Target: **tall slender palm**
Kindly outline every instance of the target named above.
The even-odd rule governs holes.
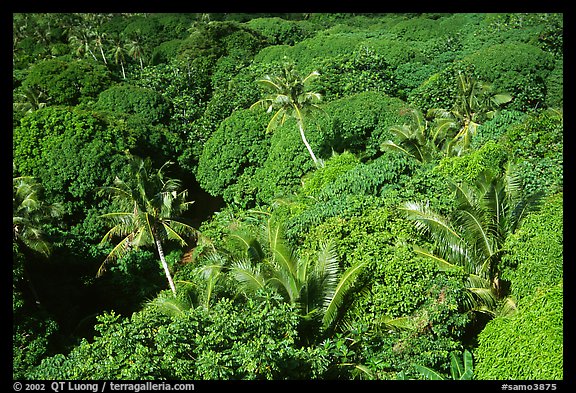
[[[112,47],[110,54],[116,65],[120,64],[122,73],[124,79],[126,79],[126,75],[124,65],[125,61],[125,57],[127,53],[124,40],[122,36],[119,34],[111,38]]]
[[[144,48],[142,42],[141,34],[137,31],[127,42],[127,49],[128,53],[134,60],[138,60],[140,65],[141,69],[143,69],[144,54]]]
[[[107,262],[121,257],[132,249],[152,245],[157,249],[164,271],[172,292],[176,295],[176,289],[167,263],[164,256],[162,241],[167,240],[175,240],[183,246],[187,245],[184,235],[192,236],[198,233],[195,229],[182,221],[179,215],[187,210],[194,201],[187,201],[187,190],[180,191],[181,183],[178,179],[167,178],[164,173],[165,167],[171,163],[167,162],[158,170],[153,170],[150,158],[142,159],[136,156],[131,156],[130,168],[132,178],[127,183],[117,177],[114,181],[114,186],[101,188],[101,191],[109,194],[117,204],[117,211],[105,214],[100,217],[108,220],[114,225],[104,236],[101,243],[105,243],[115,236],[122,236],[120,242],[115,246],[107,257],[99,270],[98,275],[102,274]]]
[[[73,28],[68,38],[70,44],[72,45],[77,56],[82,57],[90,54],[95,61],[97,61],[96,55],[92,52],[91,47],[91,43],[92,41],[91,37],[90,32],[85,29],[81,27]]]
[[[321,96],[319,93],[306,91],[308,84],[320,74],[315,70],[303,79],[295,72],[293,64],[285,62],[281,76],[272,76],[266,75],[264,78],[256,81],[261,85],[270,91],[270,93],[252,105],[250,108],[260,106],[266,109],[268,113],[276,111],[269,123],[267,129],[268,133],[278,123],[283,124],[287,118],[292,117],[296,119],[302,140],[306,147],[316,166],[320,166],[320,162],[317,158],[307,140],[304,127],[305,117],[311,110],[320,109],[317,103],[321,101]]]
[[[404,203],[401,208],[407,218],[414,221],[415,227],[429,234],[434,242],[434,249],[430,251],[419,247],[414,247],[418,254],[432,258],[442,269],[462,268],[468,275],[468,285],[471,309],[492,313],[503,296],[498,275],[498,264],[502,254],[503,246],[507,236],[514,232],[528,211],[537,206],[540,195],[536,194],[527,198],[523,197],[521,190],[521,183],[512,166],[508,165],[504,174],[482,173],[474,184],[453,184],[458,207],[450,217],[445,217],[435,213],[426,203],[410,202]]]
[[[93,36],[94,43],[97,48],[98,48],[103,61],[106,65],[108,64],[106,56],[104,50],[104,43],[106,39],[106,33],[101,32],[97,30],[95,30]]]

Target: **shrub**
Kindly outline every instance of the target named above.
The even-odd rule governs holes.
[[[172,109],[171,103],[165,99],[162,95],[153,90],[129,85],[119,85],[110,88],[100,93],[96,104],[98,109],[140,116],[147,122],[151,124],[166,124],[170,118]]]
[[[505,164],[508,160],[509,154],[505,147],[496,141],[489,141],[477,150],[462,156],[446,157],[441,160],[437,167],[432,170],[451,178],[457,182],[466,182],[472,184],[478,177],[480,173],[486,170],[495,174],[502,173]]]
[[[478,347],[474,350],[475,364],[475,374],[477,379],[508,380],[563,380],[563,284],[553,285],[555,286],[540,289],[520,302],[518,311],[511,317],[498,317],[489,322],[479,336],[478,341]]]
[[[380,142],[391,138],[388,128],[393,125],[401,123],[403,119],[402,110],[407,105],[399,99],[391,97],[384,93],[375,91],[366,91],[336,100],[328,103],[323,107],[328,116],[321,118],[319,122],[322,132],[321,155],[328,156],[332,151],[341,152],[345,150],[368,157],[373,157],[380,152]]]
[[[539,48],[529,44],[518,42],[507,42],[482,48],[462,60],[473,65],[479,79],[492,84],[496,91],[507,92],[513,96],[513,100],[508,108],[524,111],[544,106],[546,98],[546,80],[554,66],[553,55],[545,52]]]
[[[502,259],[502,279],[510,282],[512,295],[517,299],[521,299],[530,295],[538,288],[553,286],[562,280],[563,276],[563,194],[559,193],[546,199],[542,204],[539,212],[530,214],[517,232],[507,238],[504,248],[506,252]]]
[[[56,59],[47,59],[36,63],[32,66],[26,78],[23,82],[23,87],[42,92],[47,96],[49,105],[77,105],[82,102],[96,99],[99,93],[106,89],[111,83],[110,73],[105,66],[99,64],[95,64],[82,60],[76,60],[68,62]]]
[[[548,110],[525,117],[523,122],[514,125],[508,128],[504,137],[505,145],[520,167],[522,179],[525,185],[526,192],[530,194],[540,191],[547,193],[553,193],[560,189],[563,185],[563,115],[555,111]]]
[[[232,202],[243,199],[229,189],[249,168],[262,166],[268,154],[269,144],[269,138],[265,134],[265,130],[269,116],[260,111],[238,110],[222,122],[218,128],[205,144],[199,160],[196,176],[200,186],[214,196],[224,196],[224,201]]]
[[[252,19],[246,23],[247,26],[265,36],[269,45],[293,45],[311,35],[311,26],[304,21],[295,21],[287,20],[277,17],[269,17],[265,18],[260,18]]]

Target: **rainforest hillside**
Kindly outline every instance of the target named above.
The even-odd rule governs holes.
[[[253,14],[228,13],[13,13],[13,345],[13,378],[24,380],[235,380],[240,379],[395,380],[402,379],[563,380],[563,349],[563,14],[554,13],[393,13],[389,14],[315,13]]]

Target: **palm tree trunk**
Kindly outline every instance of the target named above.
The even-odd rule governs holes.
[[[302,120],[298,120],[298,123],[301,136],[304,143],[316,166],[317,168],[319,165],[318,161],[309,144],[305,136]]]
[[[103,48],[100,44],[100,52],[102,57],[105,64],[107,65],[107,60],[103,50]]]
[[[159,239],[155,237],[154,239],[156,244],[157,249],[168,281],[171,289],[175,297],[176,297],[176,291],[174,283],[170,273],[169,268],[164,256],[163,249],[161,243]]]

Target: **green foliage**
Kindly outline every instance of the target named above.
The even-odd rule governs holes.
[[[497,112],[492,119],[486,121],[478,126],[477,133],[471,143],[471,148],[475,150],[479,149],[489,141],[501,141],[504,137],[509,129],[524,121],[526,114],[515,110],[504,109]]]
[[[377,318],[369,317],[359,309],[359,318],[350,323],[351,328],[350,333],[357,342],[357,353],[362,354],[355,360],[366,367],[374,379],[395,379],[398,373],[402,372],[410,378],[418,379],[419,373],[413,364],[419,364],[446,374],[450,366],[449,354],[454,351],[460,351],[462,336],[470,319],[457,310],[463,299],[461,278],[457,276],[449,277],[437,274],[422,290],[426,295],[426,300],[422,303],[410,314],[400,318],[391,318],[381,312],[377,314]],[[411,285],[406,281],[406,287]]]
[[[110,127],[107,119],[97,112],[87,111],[74,108],[69,109],[62,107],[48,107],[37,111],[23,118],[19,127],[14,130],[13,143],[13,156],[16,168],[19,173],[32,176],[39,180],[44,186],[46,200],[50,203],[58,202],[63,204],[64,210],[68,217],[67,222],[72,225],[82,221],[82,211],[99,204],[100,200],[94,194],[95,188],[104,184],[110,177],[113,171],[117,171],[124,158],[117,153],[135,145],[135,135],[130,135],[127,129]]]
[[[296,346],[298,317],[290,305],[278,302],[276,297],[263,293],[259,300],[248,300],[245,304],[237,305],[226,299],[219,301],[208,311],[201,307],[184,311],[173,317],[162,316],[151,309],[134,314],[130,319],[121,319],[113,313],[100,315],[97,330],[101,333],[91,342],[84,340],[67,355],[58,355],[46,359],[27,376],[34,379],[137,379],[142,380],[155,379],[203,380],[228,379],[305,379],[321,373],[323,369],[313,351]]]
[[[309,196],[316,196],[326,187],[348,171],[360,164],[359,159],[353,154],[348,151],[345,151],[340,154],[334,153],[332,157],[326,161],[324,167],[310,173],[303,178],[302,193]]]
[[[13,276],[13,378],[34,380],[379,379],[422,379],[422,373],[440,379],[470,379],[473,353],[476,379],[562,379],[563,173],[563,14],[559,13],[54,13],[17,13],[13,15],[13,109],[14,207]],[[125,153],[150,158],[151,169],[169,161],[178,163],[155,183],[140,182],[146,173],[131,171]],[[132,197],[129,205],[103,199],[94,191],[117,178],[115,191]],[[96,268],[111,253],[119,256],[110,274],[95,279]],[[64,207],[58,222],[47,222],[43,207],[59,203]],[[174,210],[184,196],[179,187],[189,190],[197,208]],[[303,103],[317,108],[322,97],[322,116],[302,117]],[[123,240],[112,245],[97,243],[109,228]],[[137,250],[163,234],[159,250]],[[162,290],[172,273],[179,293]],[[269,236],[280,222],[285,228],[285,238]],[[529,212],[531,201],[546,196],[539,210]],[[37,242],[47,259],[24,246]],[[277,89],[262,97],[258,83]],[[146,225],[157,213],[165,219],[158,225]],[[294,59],[304,79],[285,64]],[[45,193],[25,180],[32,177],[42,184]],[[100,216],[117,217],[108,229]],[[190,219],[200,231],[178,223]],[[488,107],[490,97],[506,108]],[[144,195],[148,208],[133,202]],[[257,101],[263,111],[247,110]],[[513,95],[510,102],[494,92]],[[268,219],[273,224],[259,236]]]
[[[298,128],[294,121],[289,120],[283,125],[278,127],[270,139],[270,146],[267,157],[262,166],[257,168],[250,182],[256,190],[256,201],[262,203],[269,203],[275,198],[289,195],[295,191],[300,184],[302,176],[314,168],[314,164],[307,151],[298,132]],[[310,144],[314,150],[318,140],[319,140],[312,131],[310,138]]]
[[[114,312],[111,312],[98,316],[98,324],[95,328],[100,334],[90,341],[84,339],[67,355],[60,354],[44,359],[40,365],[28,373],[27,377],[31,379],[59,379],[82,380],[117,379],[132,379],[145,380],[156,379],[164,377],[160,372],[158,362],[153,360],[155,353],[150,345],[157,333],[158,327],[166,318],[159,318],[149,313],[145,316],[136,313],[129,319],[124,319]]]
[[[542,204],[540,210],[527,216],[519,230],[507,239],[505,245],[506,253],[502,259],[502,279],[510,282],[512,295],[517,299],[521,299],[530,295],[538,288],[552,286],[563,280],[563,192],[547,198]]]
[[[522,172],[522,177],[528,193],[534,193],[541,190],[547,193],[553,193],[560,189],[563,185],[563,114],[552,110],[549,110],[527,116],[522,123],[516,124],[508,129],[504,139],[507,147],[518,162]]]
[[[396,89],[395,82],[391,68],[384,58],[373,50],[363,46],[351,54],[349,53],[327,58],[320,63],[319,71],[322,76],[322,80],[318,83],[320,89],[326,97],[327,102],[335,99],[370,90],[381,92],[392,95]]]
[[[550,73],[546,79],[545,84],[546,82],[546,98],[545,107],[552,108],[562,108],[563,106],[564,91],[563,87],[564,77],[564,73],[563,60],[561,59],[556,61],[554,68]]]
[[[560,380],[564,378],[563,357],[564,350],[563,339],[563,286],[562,283],[535,291],[520,302],[518,311],[514,316],[497,318],[488,323],[485,329],[480,333],[478,345],[474,352],[476,362],[475,373],[477,379],[508,380]]]
[[[119,85],[110,88],[100,93],[96,106],[99,110],[105,110],[132,115],[138,115],[142,117],[144,121],[153,124],[161,123],[166,124],[171,115],[171,104],[161,95],[153,90],[127,85]]]
[[[311,35],[311,27],[306,22],[288,20],[278,17],[265,17],[263,18],[257,18],[249,20],[246,24],[247,26],[265,36],[269,44],[274,46],[281,45],[293,45]]]
[[[253,173],[253,169],[262,165],[267,157],[269,146],[269,141],[264,132],[269,118],[260,112],[244,110],[234,112],[231,116],[224,120],[206,143],[198,164],[197,178],[201,187],[213,195],[223,195],[225,201],[241,204],[245,197],[242,193],[237,193],[231,186],[237,183],[244,173],[249,174]]]
[[[333,150],[339,152],[346,150],[369,157],[374,157],[380,150],[380,143],[386,139],[390,138],[389,127],[402,121],[402,111],[406,106],[401,100],[391,97],[384,93],[373,91],[368,91],[349,96],[326,104],[325,109],[328,116],[319,120],[320,126],[323,131],[323,143],[321,147],[321,154],[328,155]]]
[[[505,147],[496,141],[491,140],[478,149],[465,155],[456,157],[446,157],[440,160],[439,165],[432,170],[455,181],[474,182],[483,171],[488,171],[496,174],[502,171],[508,160],[509,154]]]
[[[50,253],[50,245],[42,228],[43,225],[61,216],[62,212],[61,204],[48,204],[44,202],[42,185],[37,182],[33,177],[13,177],[13,243],[17,243],[22,245],[29,249],[39,253],[47,257]]]
[[[452,380],[469,380],[473,379],[473,365],[472,354],[467,350],[465,350],[462,356],[462,360],[461,361],[453,351],[450,355],[450,371]],[[432,369],[419,365],[415,365],[416,369],[420,372],[425,379],[432,380],[444,380],[446,378]]]
[[[27,77],[23,82],[24,87],[36,90],[44,93],[47,97],[48,103],[52,105],[77,105],[82,102],[91,101],[95,100],[100,92],[102,92],[111,82],[110,74],[104,66],[80,60],[68,62],[56,59],[50,59],[36,63],[31,67]]]
[[[13,318],[14,326],[12,338],[12,342],[13,358],[12,356],[13,368],[12,375],[13,379],[26,379],[29,372],[42,361],[43,358],[50,355],[50,342],[53,336],[58,331],[58,325],[48,316],[43,313],[39,313],[35,315],[23,315],[20,313],[15,313]]]
[[[465,62],[472,64],[479,78],[493,84],[496,90],[509,92],[514,98],[509,108],[524,111],[532,108],[542,107],[546,99],[546,89],[545,80],[554,66],[553,56],[532,45],[519,42],[507,42],[483,48],[465,58]]]
[[[340,55],[345,55],[349,54],[352,48],[356,48],[364,38],[363,35],[337,34],[316,34],[315,36],[303,40],[292,46],[286,45],[269,46],[261,50],[254,58],[254,62],[268,63],[281,62],[284,57],[292,59],[297,59],[302,72],[309,72],[318,68],[318,63],[325,59],[333,58]]]
[[[183,220],[182,216],[194,201],[188,201],[188,189],[182,189],[180,180],[165,176],[165,167],[172,163],[168,161],[158,169],[153,168],[151,159],[128,155],[129,179],[125,181],[116,176],[112,186],[101,187],[98,191],[100,195],[104,194],[112,199],[115,204],[112,212],[106,213],[100,216],[112,225],[102,239],[101,244],[105,243],[115,237],[121,237],[120,241],[109,253],[98,272],[99,277],[104,271],[104,266],[107,262],[115,260],[128,254],[133,249],[137,250],[141,247],[150,246],[156,247],[164,270],[172,291],[176,297],[176,291],[166,259],[161,245],[163,241],[176,241],[183,247],[189,244],[185,241],[195,236],[196,230]]]
[[[454,105],[457,95],[457,83],[456,78],[459,71],[466,71],[466,66],[460,61],[454,61],[441,70],[433,74],[420,85],[411,91],[407,98],[408,103],[415,108],[419,108],[423,113],[427,113],[431,108],[450,108]]]
[[[435,245],[429,250],[419,247],[415,247],[416,253],[430,258],[443,270],[460,270],[468,274],[467,285],[471,301],[466,305],[466,310],[495,313],[499,306],[498,302],[507,294],[501,291],[498,279],[500,262],[504,244],[508,236],[515,232],[528,212],[534,209],[538,200],[534,198],[527,198],[523,191],[519,178],[512,167],[508,166],[504,173],[484,172],[480,173],[474,182],[453,183],[457,204],[456,209],[447,218],[437,214],[427,203],[415,202],[403,202],[401,209],[406,217],[414,222],[415,227],[423,233],[429,234]],[[507,299],[508,304],[513,304]]]

